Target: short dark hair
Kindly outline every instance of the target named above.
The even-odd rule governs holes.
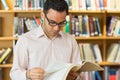
[[[68,14],[68,6],[65,0],[46,0],[43,7],[43,11],[46,15],[47,14],[49,9],[53,9],[59,12],[67,11],[66,12],[67,16]]]

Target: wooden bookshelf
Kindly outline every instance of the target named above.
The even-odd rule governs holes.
[[[78,11],[70,10],[69,13],[70,17],[72,15],[86,15],[86,14],[91,16],[95,16],[99,18],[100,22],[101,29],[102,33],[102,36],[98,37],[100,36],[90,37],[75,37],[75,38],[79,44],[80,42],[87,43],[99,44],[102,55],[103,62],[99,63],[96,63],[102,66],[120,66],[120,63],[114,63],[106,62],[107,52],[107,48],[108,50],[109,45],[115,42],[119,42],[120,38],[120,37],[110,37],[106,36],[106,26],[107,28],[106,23],[106,19],[108,16],[117,15],[115,16],[120,16],[120,11],[103,11],[105,10],[99,11]],[[31,17],[36,16],[40,17],[40,12],[42,11],[38,10],[14,10],[13,7],[14,0],[6,0],[8,4],[8,6],[11,8],[8,10],[4,10],[3,6],[2,6],[0,1],[0,18],[2,18],[2,22],[0,22],[0,24],[2,24],[2,26],[0,26],[1,27],[2,27],[1,33],[0,36],[0,49],[3,48],[13,47],[14,41],[17,41],[18,38],[13,37],[14,35],[14,18],[15,16],[24,17]],[[12,63],[7,63],[9,64],[0,64],[0,68],[4,69],[3,70],[3,80],[10,80],[9,73],[10,70],[12,66]],[[102,73],[103,75],[103,72]]]

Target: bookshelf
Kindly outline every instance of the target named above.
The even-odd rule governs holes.
[[[70,16],[75,15],[84,15],[86,14],[90,16],[97,17],[99,18],[101,30],[102,32],[102,36],[88,37],[75,37],[78,43],[84,42],[82,43],[88,43],[99,44],[103,62],[99,63],[98,64],[104,67],[105,66],[119,66],[120,64],[120,63],[108,62],[106,61],[107,55],[106,57],[107,50],[111,43],[112,44],[114,42],[119,42],[120,38],[120,37],[110,37],[106,36],[106,26],[107,28],[106,23],[106,21],[108,16],[114,16],[112,15],[119,16],[120,16],[120,11],[104,11],[106,10],[98,11],[100,10],[96,11],[89,11],[91,10],[85,11],[78,11],[70,10],[69,13]],[[14,41],[17,41],[18,38],[13,37],[14,33],[14,18],[15,16],[22,17],[31,17],[35,16],[40,17],[40,12],[42,11],[38,10],[14,10],[13,7],[14,0],[6,0],[10,9],[8,10],[4,10],[4,8],[1,4],[1,1],[0,4],[0,17],[2,22],[0,22],[1,26],[0,27],[1,28],[0,31],[0,49],[3,48],[13,47]],[[3,76],[2,74],[3,80],[10,80],[9,73],[10,70],[12,66],[12,57],[11,57],[8,62],[7,64],[0,64],[0,68],[2,68],[2,70]],[[102,80],[104,80],[104,72],[101,72],[101,74]]]

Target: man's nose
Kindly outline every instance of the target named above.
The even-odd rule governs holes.
[[[60,29],[59,25],[55,25],[57,26],[54,26],[54,30],[60,30]]]

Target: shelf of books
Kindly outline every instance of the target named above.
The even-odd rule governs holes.
[[[117,80],[119,80],[118,79],[120,72],[120,67],[119,69],[120,63],[120,41],[119,43],[120,37],[120,0],[66,0],[69,6],[69,14],[66,18],[67,23],[63,30],[64,31],[74,36],[78,43],[80,50],[80,55],[82,60],[87,61],[95,62],[100,65],[104,68],[104,71],[100,72],[95,72],[97,79],[94,80]],[[0,78],[0,79],[5,80],[10,80],[9,73],[10,70],[12,66],[13,52],[15,43],[18,39],[21,34],[23,34],[28,31],[39,26],[40,24],[40,13],[42,9],[43,4],[43,0],[5,0],[1,0],[0,3],[0,73],[2,72],[2,78],[0,74]],[[28,1],[29,1],[29,4],[35,4],[35,6],[28,6]],[[42,4],[36,4],[40,2]],[[100,78],[98,79],[98,75]],[[94,79],[89,79],[92,80]]]

